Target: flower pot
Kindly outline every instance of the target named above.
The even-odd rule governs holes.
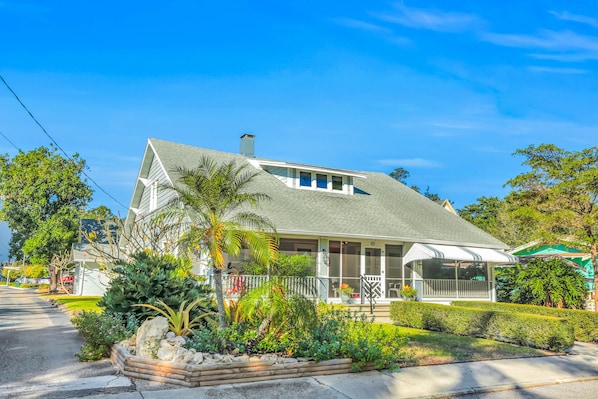
[[[353,300],[352,295],[346,294],[342,294],[341,292],[340,296],[341,300],[341,303],[345,304],[349,304],[353,303]]]

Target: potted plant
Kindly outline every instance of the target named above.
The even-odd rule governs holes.
[[[353,287],[349,286],[347,283],[343,283],[337,290],[341,297],[341,302],[344,303],[351,303],[354,290]]]
[[[401,296],[404,300],[409,301],[413,301],[417,299],[417,296],[418,290],[408,285],[406,285],[402,287],[401,292]]]

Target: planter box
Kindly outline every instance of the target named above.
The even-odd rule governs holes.
[[[263,381],[321,375],[341,374],[351,372],[352,359],[336,359],[319,362],[311,361],[287,363],[275,363],[271,361],[258,361],[227,363],[191,364],[182,364],[159,360],[149,359],[131,355],[125,348],[117,344],[112,347],[111,360],[115,367],[128,377],[177,385],[185,387],[192,387]]]

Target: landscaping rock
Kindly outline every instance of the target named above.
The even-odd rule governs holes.
[[[136,343],[136,351],[139,356],[153,359],[157,358],[157,353],[160,347],[160,343],[165,337],[169,329],[168,323],[167,319],[161,316],[159,316],[152,319],[146,320],[139,328],[137,332]]]

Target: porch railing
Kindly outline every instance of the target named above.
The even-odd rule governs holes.
[[[490,284],[488,281],[466,280],[444,279],[423,279],[423,298],[490,298]]]
[[[252,290],[270,280],[277,279],[283,283],[291,293],[303,295],[309,298],[315,299],[319,297],[319,289],[322,283],[318,277],[277,277],[262,275],[223,275],[222,278],[223,291],[225,296],[233,298],[239,296],[244,292]]]

